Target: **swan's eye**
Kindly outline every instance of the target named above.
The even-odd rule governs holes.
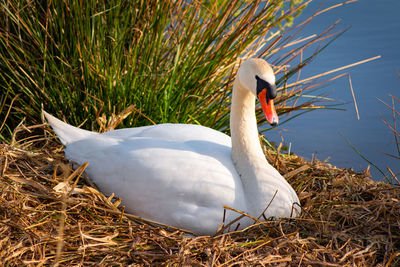
[[[266,93],[268,99],[272,99],[276,98],[277,94],[276,88],[275,84],[271,84],[268,82],[264,80],[257,75],[255,77],[257,81],[257,95],[258,95],[264,90],[268,91],[267,92],[267,95]]]

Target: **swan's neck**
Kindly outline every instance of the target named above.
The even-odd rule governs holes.
[[[241,85],[237,79],[235,79],[232,98],[231,115],[230,120],[232,147],[232,158],[235,165],[236,169],[242,180],[244,192],[248,196],[252,196],[247,199],[250,211],[255,211],[259,209],[257,206],[263,198],[262,185],[266,179],[266,169],[269,165],[265,158],[259,140],[257,124],[255,112],[255,96],[248,90]]]
[[[241,168],[245,166],[239,166],[241,162],[245,162],[248,160],[262,160],[266,162],[259,140],[257,124],[255,112],[255,96],[248,90],[243,87],[237,79],[234,83],[232,101],[230,122],[232,145],[232,157],[237,167]]]

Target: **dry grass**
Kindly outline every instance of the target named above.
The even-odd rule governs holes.
[[[31,131],[28,139],[17,138],[10,144],[0,143],[0,262],[11,266],[22,265],[110,265],[205,265],[209,266],[262,265],[294,266],[298,265],[325,266],[398,266],[400,259],[400,188],[386,183],[375,183],[369,177],[368,171],[358,174],[348,170],[338,169],[318,161],[307,162],[296,156],[279,156],[269,153],[270,158],[298,192],[303,206],[303,213],[300,219],[269,221],[243,231],[212,237],[208,236],[192,237],[179,230],[158,227],[149,223],[135,219],[117,209],[118,199],[107,198],[85,182],[80,174],[85,166],[74,172],[64,157],[61,145],[52,137],[45,137],[41,134],[35,135],[35,131],[40,130],[43,134],[43,125],[27,128],[20,125],[18,136],[28,136],[25,131]]]

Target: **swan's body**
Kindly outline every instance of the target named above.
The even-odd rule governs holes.
[[[66,148],[65,153],[68,159],[81,165],[88,160],[87,174],[105,195],[114,194],[122,198],[127,211],[138,216],[192,231],[197,234],[214,234],[223,221],[224,213],[224,205],[247,213],[256,218],[281,217],[297,216],[300,208],[293,203],[299,203],[296,193],[280,174],[267,162],[260,146],[255,115],[255,92],[251,91],[251,75],[257,75],[272,84],[275,80],[272,71],[266,61],[253,59],[245,62],[239,70],[234,86],[231,119],[231,132],[232,138],[222,133],[206,127],[186,124],[164,124],[111,131],[101,134],[79,129],[63,122],[46,113],[46,117]],[[229,228],[233,230],[239,225],[239,229],[249,226],[254,220],[244,217]],[[225,225],[236,218],[241,214],[227,210],[225,217]],[[268,119],[276,124],[277,120],[276,114]]]

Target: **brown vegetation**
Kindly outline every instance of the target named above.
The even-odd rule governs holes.
[[[12,266],[24,264],[29,265],[79,265],[83,266],[98,265],[191,265],[224,266],[240,265],[327,266],[396,266],[400,261],[400,188],[392,184],[375,182],[370,179],[368,171],[358,174],[350,170],[338,169],[320,161],[307,162],[295,155],[287,156],[268,153],[270,159],[284,175],[299,194],[303,210],[301,218],[262,222],[243,231],[215,236],[204,236],[194,237],[176,229],[157,226],[124,213],[118,208],[119,202],[117,197],[106,197],[84,181],[81,174],[85,166],[74,171],[64,157],[61,146],[52,136],[34,135],[35,131],[45,126],[20,127],[18,131],[30,131],[29,138],[14,140],[10,144],[0,143],[0,263]]]

